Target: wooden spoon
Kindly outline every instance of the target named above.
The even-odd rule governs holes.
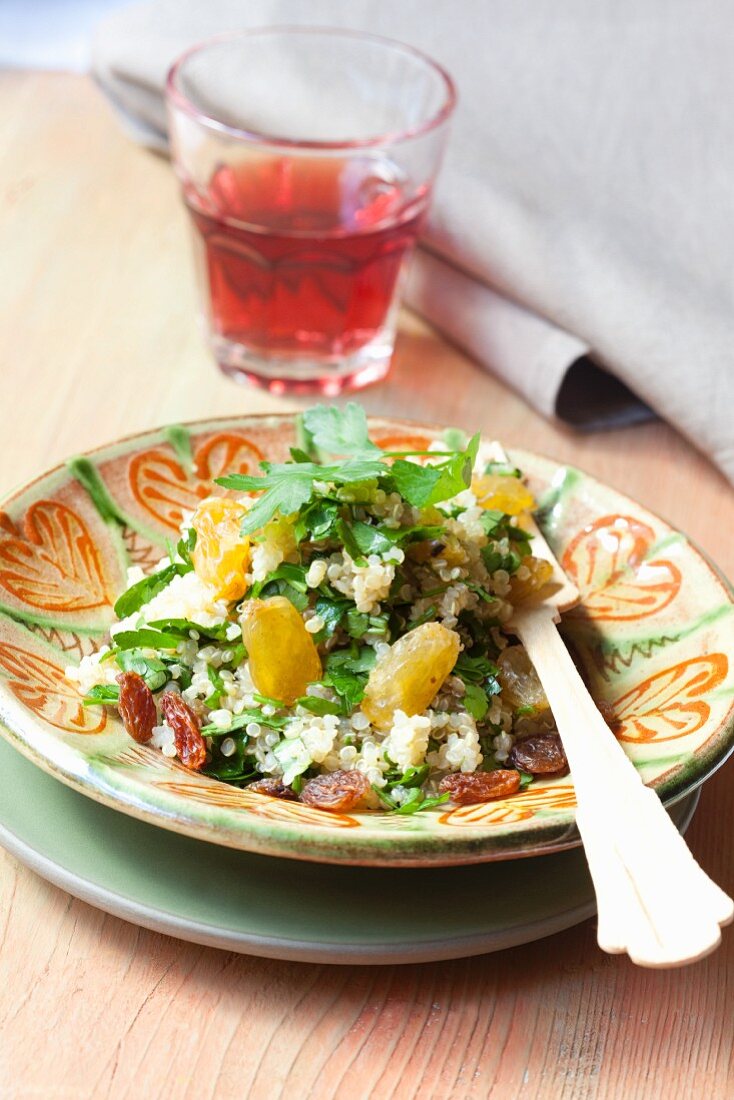
[[[598,913],[598,944],[609,953],[627,953],[635,963],[649,967],[677,967],[696,961],[714,950],[721,941],[721,927],[733,921],[734,903],[700,868],[654,791],[645,785],[597,709],[558,632],[560,613],[579,603],[579,593],[562,570],[534,521],[531,528],[533,555],[549,560],[555,573],[537,601],[516,608],[509,625],[527,650],[548,698],[569,763],[577,800],[576,820],[596,893]],[[508,461],[501,448],[493,444],[490,455],[494,461]]]

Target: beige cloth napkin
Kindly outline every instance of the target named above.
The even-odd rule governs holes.
[[[581,428],[638,420],[649,406],[684,432],[734,480],[734,285],[734,153],[728,105],[734,100],[734,15],[726,0],[492,0],[310,0],[157,0],[117,11],[99,28],[94,50],[95,76],[137,140],[165,149],[164,74],[175,55],[197,40],[227,29],[270,24],[332,25],[366,29],[413,43],[439,59],[458,80],[460,102],[425,241],[412,270],[409,301],[546,415],[561,415]]]

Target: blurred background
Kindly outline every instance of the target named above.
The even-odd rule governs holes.
[[[4,0],[0,7],[0,67],[21,67],[82,72],[87,71],[91,63],[91,40],[94,27],[106,12],[126,5],[130,0],[22,0]]]
[[[221,30],[268,24],[331,24],[389,35],[423,49],[453,72],[459,87],[459,103],[428,223],[411,270],[406,303],[554,423],[579,431],[603,431],[660,416],[673,425],[732,479],[734,459],[730,420],[734,407],[734,294],[730,262],[734,215],[734,158],[724,110],[715,108],[734,97],[734,16],[724,0],[669,4],[656,0],[641,6],[628,0],[534,0],[520,6],[510,0],[415,3],[267,0],[199,2],[96,0],[5,0],[0,6],[0,67],[8,70],[89,72],[110,105],[110,140],[116,124],[136,143],[167,151],[162,91],[166,69],[182,48]]]

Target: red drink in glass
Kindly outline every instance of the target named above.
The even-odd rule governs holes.
[[[256,353],[298,357],[315,354],[326,363],[340,361],[370,343],[386,324],[406,258],[418,236],[426,203],[423,191],[411,189],[407,197],[401,179],[387,162],[362,163],[356,172],[355,161],[269,158],[239,168],[225,165],[215,170],[204,203],[196,192],[183,192],[196,229],[196,248],[212,333],[247,346]]]
[[[412,47],[370,35],[322,28],[286,27],[228,33],[191,48],[173,65],[167,80],[167,99],[172,158],[191,218],[207,338],[222,371],[277,392],[314,392],[332,395],[383,378],[389,369],[405,265],[422,225],[440,162],[455,101],[453,82],[439,65]]]

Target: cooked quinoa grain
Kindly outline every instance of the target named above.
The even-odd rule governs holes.
[[[179,693],[202,728],[207,750],[203,773],[242,787],[268,776],[296,795],[311,778],[330,773],[359,774],[366,793],[358,808],[405,813],[428,810],[450,797],[438,789],[443,776],[506,768],[516,738],[553,729],[549,708],[538,703],[537,682],[528,676],[526,706],[522,679],[512,684],[512,704],[503,690],[499,654],[518,643],[508,631],[514,582],[532,588],[536,574],[522,515],[506,513],[504,501],[532,501],[513,469],[478,463],[478,437],[459,452],[439,443],[424,454],[384,454],[370,442],[362,409],[352,404],[342,411],[317,406],[304,415],[304,428],[323,460],[317,464],[300,451],[292,463],[264,467],[261,476],[231,475],[224,486],[242,493],[238,501],[204,502],[184,521],[178,546],[147,577],[138,566],[130,570],[108,642],[66,673],[88,703],[116,704],[120,670],[139,674],[158,702],[164,692]],[[176,738],[158,708],[159,720],[148,743],[170,758],[176,757]],[[214,519],[219,513],[241,524],[241,542],[225,554]],[[220,593],[245,592],[236,599],[221,598]]]

